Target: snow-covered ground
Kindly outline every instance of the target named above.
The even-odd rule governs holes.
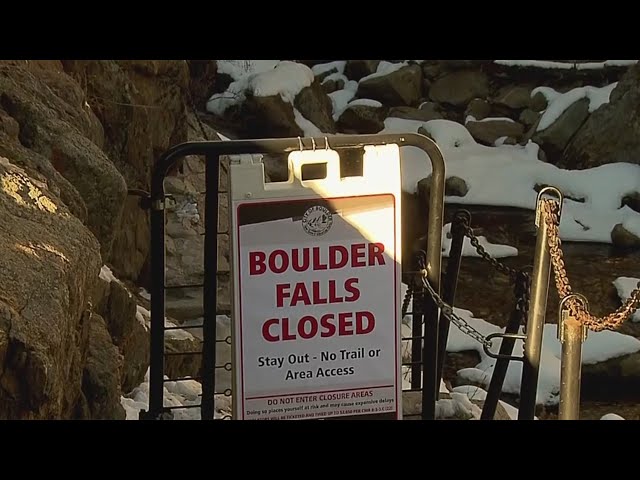
[[[555,186],[567,195],[584,201],[564,200],[560,232],[562,240],[611,243],[611,230],[619,222],[630,232],[640,235],[640,214],[627,206],[621,207],[621,198],[640,184],[640,166],[626,163],[610,164],[588,170],[572,171],[559,168],[538,159],[539,146],[531,141],[526,146],[501,144],[491,147],[478,144],[463,125],[448,120],[434,120],[427,122],[387,117],[383,133],[401,133],[416,132],[422,126],[435,139],[445,156],[447,176],[458,176],[467,182],[470,191],[463,197],[454,197],[457,203],[534,209],[537,195],[534,186],[543,184]],[[378,106],[379,102],[368,99],[353,100],[360,83],[344,77],[344,61],[308,67],[290,62],[264,61],[247,61],[239,66],[235,61],[224,61],[223,71],[230,71],[236,80],[225,93],[214,95],[209,103],[209,110],[221,114],[225,105],[241,102],[247,89],[264,94],[278,93],[286,101],[291,102],[297,93],[313,80],[313,75],[337,69],[332,78],[345,80],[344,88],[329,94],[333,107],[333,115],[336,120],[349,106],[360,105]],[[589,111],[595,110],[608,102],[616,83],[600,88],[586,86],[562,93],[543,86],[533,90],[532,95],[540,91],[550,101],[538,128],[545,129],[573,103],[582,98],[589,98]],[[418,181],[431,174],[431,164],[423,151],[412,147],[402,147],[403,190],[415,193]],[[495,60],[500,64],[537,66],[543,68],[574,68],[573,64],[543,61]],[[323,136],[322,132],[295,109],[295,120],[307,136]],[[379,64],[376,72],[360,81],[389,74],[407,64],[383,62]],[[592,69],[615,65],[630,65],[638,60],[609,60],[601,63],[577,65],[583,69]]]

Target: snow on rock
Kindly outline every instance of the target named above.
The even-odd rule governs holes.
[[[370,99],[357,99],[352,101],[347,104],[346,109],[356,106],[366,106],[370,107],[379,108],[383,106],[382,103],[376,100]]]
[[[304,64],[288,61],[281,61],[274,69],[252,76],[249,81],[249,86],[254,96],[267,96],[280,95],[283,100],[292,104],[296,96],[302,89],[311,85],[314,79],[314,75],[311,69]]]
[[[227,70],[233,71],[236,79],[223,93],[214,94],[207,103],[207,110],[217,115],[222,115],[230,106],[242,103],[246,99],[245,92],[249,91],[255,96],[265,96],[280,95],[284,101],[292,103],[299,92],[304,88],[310,86],[314,79],[314,75],[310,68],[303,64],[289,61],[245,61],[252,62],[249,67],[239,66],[232,64],[223,64]],[[230,61],[234,62],[244,62],[242,61]]]
[[[480,243],[491,256],[495,258],[502,258],[506,257],[517,256],[518,252],[517,248],[510,246],[489,243],[485,236],[477,236]],[[442,251],[444,257],[449,257],[452,241],[451,234],[451,223],[447,223],[443,228],[442,241]],[[472,246],[469,238],[465,236],[464,238],[462,256],[479,257],[477,250]]]
[[[337,81],[341,80],[343,81],[345,85],[349,82],[349,79],[344,74],[337,72],[339,73],[334,73],[329,75],[322,80],[322,84],[324,84],[329,81]]]
[[[640,278],[624,277],[618,277],[613,283],[619,297],[624,302],[628,299],[632,291],[637,287],[639,281],[640,283]],[[637,309],[630,319],[634,322],[640,322],[640,309]]]
[[[299,110],[294,108],[294,116],[296,124],[303,130],[305,137],[312,137],[326,135],[318,127],[300,113]]]
[[[111,270],[107,265],[103,265],[99,273],[99,278],[109,283],[113,281],[115,281],[119,283],[123,283],[120,280],[115,277]]]
[[[478,144],[462,124],[446,120],[433,120],[426,122],[396,118],[386,118],[385,129],[379,133],[403,133],[416,132],[421,126],[435,139],[444,155],[448,176],[457,176],[463,179],[470,189],[465,196],[451,199],[460,204],[517,207],[534,210],[537,198],[536,185],[552,185],[560,189],[565,195],[585,200],[580,202],[565,198],[561,218],[560,233],[562,240],[611,243],[611,231],[616,224],[621,223],[630,226],[630,231],[640,230],[640,215],[627,206],[620,208],[623,192],[634,191],[640,183],[640,166],[628,163],[609,164],[590,169],[577,171],[565,170],[548,163],[538,160],[539,146],[531,141],[525,145],[505,145],[491,147]],[[412,193],[416,193],[418,181],[432,173],[431,163],[423,151],[414,147],[402,147],[401,153],[403,190]]]
[[[176,382],[166,382],[164,385],[164,406],[167,407],[197,405],[202,401],[199,396],[202,392],[202,387],[199,382],[191,380]],[[148,409],[149,395],[149,370],[147,370],[143,383],[125,396],[121,396],[121,403],[126,413],[126,420],[138,420],[140,411]],[[215,399],[216,409],[214,415],[217,419],[227,417],[231,415],[231,398],[223,395],[216,395]],[[190,408],[188,409],[176,409],[172,410],[173,414],[175,420],[200,420],[200,408]],[[169,378],[165,376],[165,380]]]
[[[343,75],[347,61],[342,60],[340,61],[336,61],[322,64],[318,64],[312,67],[312,71],[315,77],[329,71],[336,69],[338,75]],[[335,73],[329,76],[336,75]]]
[[[508,117],[488,117],[478,120],[473,116],[471,115],[467,115],[465,119],[465,125],[469,122],[482,122],[499,121],[503,121],[512,123],[516,123],[514,120]]]
[[[583,98],[589,99],[589,112],[591,113],[599,108],[603,105],[609,102],[610,94],[617,85],[617,82],[601,88],[587,86],[573,89],[563,94],[557,92],[549,87],[539,87],[532,90],[531,95],[532,96],[539,92],[543,94],[549,103],[541,118],[536,130],[540,131],[544,130],[550,126],[559,118],[562,113],[574,103]]]
[[[376,72],[366,76],[360,79],[360,83],[370,79],[387,75],[396,71],[408,65],[408,62],[397,63],[393,63],[385,61],[381,61],[378,66]]]
[[[626,420],[621,416],[613,413],[609,413],[602,416],[600,420]]]
[[[218,73],[222,73],[230,75],[235,81],[247,76],[271,70],[281,61],[277,60],[217,60],[217,69]]]
[[[483,401],[486,399],[487,393],[485,390],[480,387],[472,385],[461,385],[453,388],[452,392],[468,395],[466,396],[471,400]],[[518,420],[518,408],[515,407],[501,400],[499,400],[500,405],[505,409],[511,420]]]
[[[145,308],[139,305],[137,305],[136,316],[136,318],[141,325],[148,331],[150,328],[150,311]]]
[[[333,117],[336,122],[340,116],[344,111],[346,107],[356,94],[358,86],[358,82],[352,80],[344,83],[346,84],[342,90],[338,90],[329,94],[329,96],[332,102],[333,110]]]
[[[552,61],[540,60],[494,60],[494,63],[507,66],[532,67],[551,69],[567,69],[588,70],[601,69],[607,67],[619,67],[632,65],[638,62],[638,60],[607,60],[603,62],[573,63]]]

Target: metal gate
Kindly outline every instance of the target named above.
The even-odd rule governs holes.
[[[158,161],[152,173],[150,200],[151,243],[150,248],[151,295],[150,370],[149,409],[140,413],[141,419],[156,419],[171,418],[171,410],[178,408],[200,408],[202,420],[214,420],[216,394],[232,395],[231,391],[215,392],[216,370],[221,368],[232,369],[232,364],[216,365],[216,345],[232,339],[216,340],[218,221],[220,155],[261,154],[284,154],[326,142],[336,151],[374,145],[395,144],[401,147],[417,147],[426,153],[432,164],[432,181],[430,190],[426,253],[427,280],[435,292],[440,293],[441,265],[442,258],[441,239],[443,225],[445,170],[444,157],[435,142],[423,135],[411,133],[406,134],[359,135],[312,138],[298,138],[189,142],[178,145],[166,151]],[[169,288],[203,288],[203,325],[165,327],[165,294],[168,287],[165,282],[166,261],[165,228],[165,177],[181,158],[193,155],[205,157],[205,179],[207,188],[205,192],[204,257],[204,283],[200,285],[173,285]],[[201,374],[198,378],[188,377],[164,380],[165,332],[169,330],[202,328],[202,352],[184,352],[183,355],[201,355]],[[420,318],[414,317],[412,360],[406,365],[412,365],[412,370],[419,373],[418,367],[437,364],[439,317],[438,307],[430,295],[422,295]],[[202,385],[201,404],[173,407],[164,405],[164,385],[166,381],[199,380]],[[422,368],[422,383],[413,378],[411,391],[422,390],[422,419],[433,419],[439,387],[439,379],[435,368]],[[416,326],[421,330],[424,322],[425,336],[417,333]]]

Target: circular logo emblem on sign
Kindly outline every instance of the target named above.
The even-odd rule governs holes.
[[[333,215],[328,209],[323,206],[316,205],[307,209],[302,219],[302,224],[303,228],[307,234],[315,236],[323,235],[329,231],[332,226],[333,220]]]

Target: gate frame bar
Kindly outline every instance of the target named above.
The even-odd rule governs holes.
[[[164,152],[154,166],[151,179],[150,202],[150,240],[151,306],[149,411],[140,413],[143,419],[160,419],[163,413],[164,363],[165,274],[166,268],[165,213],[165,200],[164,181],[170,169],[183,157],[194,155],[205,156],[205,162],[207,186],[205,196],[205,283],[203,292],[204,324],[215,328],[203,328],[203,353],[215,347],[215,338],[217,275],[209,275],[207,265],[215,264],[217,273],[217,229],[219,206],[219,171],[220,155],[231,155],[273,153],[288,153],[303,149],[305,140],[310,140],[312,145],[326,145],[335,150],[373,145],[396,144],[400,147],[416,147],[425,152],[432,165],[432,182],[430,190],[426,253],[427,279],[436,292],[440,293],[442,255],[441,248],[444,208],[445,164],[443,154],[435,142],[427,136],[416,133],[399,134],[326,136],[306,138],[289,138],[186,142],[175,146]],[[423,373],[422,395],[423,399],[422,419],[433,419],[435,406],[426,404],[436,400],[439,384],[427,385],[427,381],[436,379],[437,375],[424,368]],[[215,367],[210,373],[203,371],[203,391],[201,411],[201,419],[213,419],[214,405]],[[432,308],[424,310],[425,319],[432,312],[430,321],[438,323],[439,311],[431,299]],[[213,346],[208,344],[211,340],[204,334],[207,330],[213,333]],[[214,225],[216,232],[209,232],[207,227]],[[215,218],[209,213],[216,211]],[[214,181],[215,191],[211,188]]]

